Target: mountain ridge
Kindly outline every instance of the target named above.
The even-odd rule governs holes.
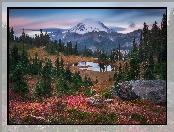
[[[139,40],[140,34],[142,30],[141,29],[135,30],[132,32],[126,34],[120,33],[117,32],[112,29],[110,29],[103,24],[103,23],[98,21],[94,21],[91,19],[86,19],[72,28],[68,30],[64,31],[57,30],[57,32],[55,32],[49,33],[51,41],[57,40],[61,39],[65,44],[65,47],[67,42],[71,41],[74,46],[77,41],[78,45],[79,50],[83,50],[86,45],[87,48],[91,48],[91,46],[95,46],[98,50],[99,47],[99,49],[103,48],[108,50],[115,48],[119,44],[121,45],[121,49],[130,49],[132,46],[132,41],[134,36],[136,38],[136,42],[139,43]],[[92,21],[92,25],[91,23]]]

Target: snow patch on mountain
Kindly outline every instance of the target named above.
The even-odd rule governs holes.
[[[97,49],[93,44],[92,47],[91,45],[89,49],[93,51],[92,52],[96,51]]]
[[[83,20],[81,23],[79,23],[74,27],[69,30],[70,33],[74,32],[80,34],[84,34],[90,32],[95,32],[104,31],[108,33],[113,32],[113,30],[108,28],[109,27],[107,27],[102,23],[99,21],[93,21],[93,20],[88,18],[88,19]]]

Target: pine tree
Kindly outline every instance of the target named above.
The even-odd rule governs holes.
[[[10,42],[14,42],[14,31],[12,26],[11,30],[9,27],[9,40]]]
[[[76,43],[74,49],[74,53],[77,57],[78,54],[77,43],[76,41]]]
[[[86,77],[86,75],[83,82],[84,88],[85,86],[85,90],[84,94],[86,95],[90,95],[90,91],[92,91],[89,89],[91,88],[89,87],[93,85],[91,79]]]
[[[148,51],[148,47],[149,37],[149,33],[148,26],[144,21],[143,34],[143,59],[146,60],[147,59]]]
[[[72,74],[69,68],[70,67],[67,67],[64,73],[64,77],[66,81],[67,80],[70,84],[72,81]]]
[[[15,45],[14,45],[10,53],[10,61],[9,59],[10,65],[10,70],[13,70],[16,66],[17,64],[20,60],[21,59],[20,56],[18,47]]]
[[[43,84],[42,87],[44,92],[43,95],[45,96],[47,93],[50,97],[52,89],[51,84],[52,80],[51,76],[52,70],[52,64],[50,59],[45,63],[45,67],[44,65],[42,75],[43,80]]]
[[[39,41],[41,47],[42,46],[44,45],[44,40],[43,36],[44,38],[42,31],[42,29],[40,29],[40,43]]]
[[[50,38],[46,30],[45,37],[45,45],[48,45],[50,42]]]
[[[139,63],[140,61],[138,55],[137,44],[135,42],[135,37],[133,40],[133,45],[132,50],[130,54],[131,54],[130,57],[130,75],[131,77],[130,78],[134,80],[139,79],[139,75],[140,69]]]
[[[159,44],[159,40],[158,42],[160,35],[159,37],[159,32],[160,30],[158,26],[157,27],[157,23],[156,20],[152,27],[152,32],[151,45],[156,55],[156,52],[158,52],[160,48]]]
[[[137,44],[135,41],[135,36],[133,39],[133,47],[132,51],[133,53],[137,53],[138,49]]]
[[[145,60],[142,64],[143,70],[143,79],[147,80],[148,78],[149,80],[149,63],[147,59],[146,62]]]
[[[81,88],[82,84],[82,79],[79,72],[75,72],[74,77],[73,75],[72,83],[74,83],[73,89],[74,88],[75,90],[79,90],[77,89]]]
[[[59,57],[58,56],[55,62],[56,70],[56,75],[58,78],[59,74],[60,66],[59,60]]]
[[[60,69],[63,70],[64,70],[64,61],[62,57],[61,58]]]
[[[23,27],[22,38],[22,42],[24,45],[25,41],[25,34],[24,29]]]
[[[33,75],[37,75],[41,72],[42,66],[41,60],[40,62],[38,58],[38,53],[36,52],[35,54],[35,58],[31,59],[33,60],[32,64],[30,64],[30,71],[32,75],[35,74]],[[40,65],[40,63],[41,63],[41,64]]]
[[[84,52],[84,56],[87,56],[87,51],[86,46],[85,44]]]
[[[167,71],[166,67],[167,61],[167,42],[166,38],[167,34],[167,18],[166,14],[163,14],[163,16],[161,24],[161,30],[160,45],[160,49],[158,55],[158,65],[160,65],[160,72],[161,78],[166,80]]]
[[[153,54],[153,50],[154,49],[150,48],[149,59],[148,57],[149,63],[149,76],[148,74],[149,78],[148,79],[152,80],[156,78],[154,72],[154,62],[153,58],[154,58]]]
[[[21,62],[19,62],[16,66],[14,70],[12,72],[12,78],[11,76],[13,83],[14,81],[13,88],[14,92],[20,94],[25,94],[29,93],[29,88],[25,78],[24,79],[25,72],[24,70]]]

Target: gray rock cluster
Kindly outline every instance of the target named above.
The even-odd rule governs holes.
[[[91,104],[92,105],[96,105],[102,103],[100,101],[92,97],[89,97],[88,99]]]
[[[138,98],[141,99],[152,101],[157,104],[166,104],[167,100],[166,93],[167,86],[166,88],[166,81],[162,80],[137,80],[133,81],[126,81],[120,84],[119,85],[119,91],[114,93],[114,87],[112,87],[112,92],[115,97],[119,97],[124,100],[133,100]]]

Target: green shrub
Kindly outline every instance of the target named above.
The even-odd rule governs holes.
[[[105,90],[102,96],[107,99],[112,98],[113,97],[111,92],[109,90]]]

